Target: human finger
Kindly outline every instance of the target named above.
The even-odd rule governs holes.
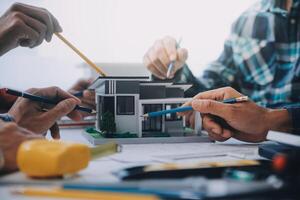
[[[43,41],[45,39],[47,27],[44,24],[37,20],[20,12],[16,12],[17,17],[21,18],[25,23],[26,25],[30,27],[37,32],[39,36],[37,40],[36,40],[34,45],[30,46],[33,47],[40,45]]]
[[[211,100],[197,99],[192,101],[192,105],[193,109],[201,113],[210,114],[218,116],[224,119],[225,121],[233,115],[231,107],[233,105],[229,104],[225,104],[217,101]]]
[[[46,25],[47,29],[46,36],[46,41],[50,42],[52,38],[53,33],[58,30],[55,29],[54,24],[54,20],[51,15],[50,12],[43,8],[41,8],[25,4],[19,3],[15,3],[12,8],[13,10],[17,11],[22,12],[27,15],[37,19]]]
[[[148,70],[155,76],[160,79],[165,79],[164,75],[158,70],[157,71],[156,67],[151,61],[147,55],[145,55],[144,59],[144,63]]]
[[[153,48],[151,49],[150,50],[148,56],[150,60],[150,61],[155,68],[161,73],[163,77],[165,77],[167,72],[167,68],[163,63],[163,61],[161,61],[159,56],[156,54],[156,50]]]
[[[153,48],[155,53],[156,58],[157,56],[159,67],[163,67],[163,69],[161,69],[165,72],[163,73],[166,73],[168,69],[168,65],[169,65],[171,61],[170,60],[166,50],[164,46],[162,41],[161,40],[157,40],[159,41],[156,41]]]
[[[60,139],[60,132],[58,124],[55,122],[51,128],[50,126],[50,132],[53,139]]]
[[[175,39],[169,36],[165,36],[167,37],[164,37],[162,41],[163,41],[163,44],[167,53],[169,57],[170,61],[176,61],[177,59],[176,41]]]
[[[211,119],[208,115],[204,115],[202,120],[203,128],[209,132],[212,132],[217,135],[222,135],[223,133],[223,128],[218,124],[214,122],[212,118]]]
[[[227,140],[230,138],[226,138],[212,132],[208,132],[208,134],[209,138],[215,141],[216,141],[222,142]]]
[[[78,111],[74,111],[74,109],[78,103],[75,99],[71,98],[69,98],[59,102],[58,104],[51,109],[50,109],[42,115],[42,118],[45,118],[45,121],[53,122],[53,123],[58,119],[64,116],[68,115],[71,119],[76,120],[80,120],[81,118],[81,116],[79,112]]]

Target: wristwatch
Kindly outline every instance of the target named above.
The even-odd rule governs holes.
[[[4,121],[5,122],[14,122],[15,120],[14,119],[10,114],[6,113],[4,114],[0,114],[0,119]]]
[[[5,164],[5,160],[4,155],[1,149],[0,150],[0,172],[2,170]]]

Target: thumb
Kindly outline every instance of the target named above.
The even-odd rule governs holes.
[[[51,135],[53,139],[60,139],[60,133],[58,124],[55,122],[51,128],[50,126],[50,129]]]
[[[231,112],[229,108],[230,105],[229,104],[225,104],[217,101],[211,100],[202,100],[196,99],[192,101],[192,105],[193,109],[201,113],[210,114],[218,116],[226,120],[227,118],[228,120],[228,116],[231,116]]]
[[[41,135],[33,134],[29,134],[31,135],[27,135],[25,136],[26,140],[40,139],[45,139],[45,137]]]
[[[176,72],[183,67],[186,61],[188,56],[188,52],[187,50],[183,48],[179,48],[178,50],[177,48],[177,56],[174,60],[176,61],[174,67],[176,69],[172,70],[172,72],[170,78],[174,78]]]
[[[55,121],[60,118],[68,114],[73,111],[75,107],[78,103],[77,99],[69,98],[58,103],[55,107],[51,109],[46,113],[50,121]]]

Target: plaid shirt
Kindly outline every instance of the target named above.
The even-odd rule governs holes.
[[[225,43],[223,52],[217,60],[209,64],[203,74],[200,78],[195,78],[187,66],[184,66],[183,69],[176,73],[174,81],[178,83],[192,83],[193,87],[186,91],[186,96],[190,97],[195,95],[200,92],[212,89],[226,86],[230,86],[249,96],[252,100],[263,106],[272,107],[286,106],[300,101],[300,30],[300,8],[298,0],[294,2],[290,11],[286,11],[286,0],[262,0],[243,13],[232,26],[231,34]]]

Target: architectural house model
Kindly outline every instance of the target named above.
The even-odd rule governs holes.
[[[97,114],[96,119],[96,131],[103,131],[101,125],[104,116],[108,113],[112,116],[111,120],[114,120],[115,126],[114,130],[116,134],[128,133],[137,135],[137,137],[151,137],[157,134],[167,134],[170,136],[183,136],[185,124],[184,119],[174,114],[169,114],[164,116],[144,119],[142,115],[149,112],[159,111],[165,109],[171,109],[180,106],[188,100],[184,98],[184,91],[191,87],[191,85],[183,84],[175,84],[171,82],[160,81],[151,81],[148,76],[131,77],[125,76],[127,77],[100,77],[92,84],[91,89],[95,89],[96,95]]]

